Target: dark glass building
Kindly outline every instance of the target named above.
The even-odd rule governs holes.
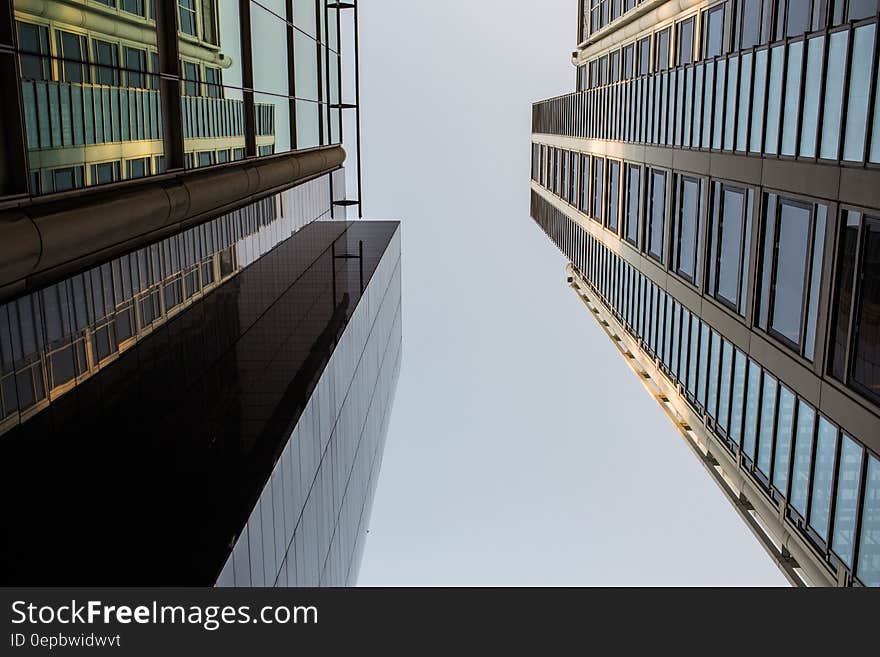
[[[395,222],[360,222],[360,175],[345,178],[343,142],[358,147],[358,87],[340,74],[357,70],[356,3],[150,0],[6,1],[0,3],[0,73],[4,90],[0,105],[4,126],[0,170],[0,479],[6,504],[0,517],[0,580],[5,584],[296,586],[345,586],[356,581],[400,360],[400,226]]]
[[[571,286],[684,435],[735,507],[793,585],[880,586],[880,280],[880,114],[878,2],[849,0],[585,0],[580,3],[575,92],[533,105],[531,216],[566,255]]]

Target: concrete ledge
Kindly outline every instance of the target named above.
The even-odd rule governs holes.
[[[36,290],[110,259],[114,258],[232,210],[334,170],[344,163],[345,152],[340,145],[232,163],[223,167],[162,175],[122,184],[84,189],[43,198],[35,197],[0,211],[0,303]]]

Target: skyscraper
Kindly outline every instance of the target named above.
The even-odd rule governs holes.
[[[361,205],[357,73],[357,3],[305,0],[3,0],[0,4],[0,118],[5,126],[0,149],[0,470],[5,504],[0,523],[0,578],[5,584],[346,585],[356,581],[400,358],[400,228],[396,222],[358,222]],[[351,179],[346,178],[344,142],[355,155]]]
[[[880,271],[880,87],[878,80],[877,0],[582,0],[579,5],[575,92],[533,104],[531,216],[565,254],[569,284],[682,433],[731,503],[794,585],[880,586]]]

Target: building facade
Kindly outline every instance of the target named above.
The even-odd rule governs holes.
[[[880,586],[880,291],[880,87],[878,83],[878,3],[874,0],[584,0],[579,5],[575,92],[533,105],[532,130],[531,216],[566,255],[569,283],[692,446],[739,513],[794,585]]]
[[[291,586],[352,585],[356,580],[400,359],[400,228],[396,222],[359,222],[361,206],[357,72],[357,3],[304,0],[1,0],[0,5],[0,119],[4,126],[0,150],[0,474],[6,506],[0,522],[0,581],[7,584]]]

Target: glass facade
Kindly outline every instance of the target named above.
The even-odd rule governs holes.
[[[51,401],[10,428],[0,442],[3,495],[20,501],[2,515],[1,579],[4,583],[199,585],[350,585],[356,580],[400,358],[400,232],[398,223],[331,221],[326,177],[154,245],[91,275],[57,285],[53,306],[41,295],[28,302],[31,314],[39,303],[45,326],[58,312],[79,318],[80,290],[90,290],[83,310],[98,313],[98,299],[113,302],[117,269],[135,279],[146,270],[162,276],[142,280],[134,298],[107,320],[88,314],[79,345],[67,347],[66,367],[74,367],[98,345],[111,345],[121,325],[140,330],[147,316],[154,322],[114,359],[62,394],[50,391]],[[30,342],[22,349],[52,363],[52,355]],[[178,270],[164,268],[177,257],[185,265]],[[11,379],[20,391],[25,375]]]
[[[770,543],[793,545],[797,566],[785,565],[790,553],[767,547],[792,582],[878,586],[876,465],[880,449],[880,338],[877,333],[876,265],[880,228],[880,86],[875,72],[880,69],[879,8],[877,0],[711,0],[695,3],[584,0],[579,4],[576,91],[532,104],[532,217],[569,258],[572,286],[589,302],[618,347],[625,332],[654,365],[672,406],[698,422],[691,430],[715,454],[724,454],[724,470],[741,470],[751,498],[764,500],[748,513],[761,517]],[[594,165],[565,182],[580,191],[577,203],[558,191],[554,162],[572,158]]]
[[[3,0],[14,5],[17,56],[24,121],[24,145],[28,160],[27,193],[33,196],[165,173],[169,170],[211,167],[239,160],[342,143],[343,106],[356,109],[356,99],[343,93],[341,39],[354,13],[345,5],[329,0],[282,0],[242,3],[231,0],[179,0],[172,15],[159,15],[171,8],[158,0],[85,0],[76,3],[48,0],[38,7],[22,0]],[[180,147],[184,158],[175,165]]]
[[[740,456],[743,470],[771,499],[781,500],[801,537],[832,567],[852,568],[855,583],[877,585],[877,571],[875,518],[880,511],[876,489],[876,457],[829,419],[818,412],[752,357],[714,329],[696,311],[680,303],[653,280],[609,248],[602,241],[533,190],[531,212],[533,218],[566,255],[600,301],[683,394],[683,398],[733,457]],[[855,561],[862,552],[856,538],[856,527],[862,526],[868,551],[863,561]],[[872,459],[871,478],[863,479],[864,458]]]

